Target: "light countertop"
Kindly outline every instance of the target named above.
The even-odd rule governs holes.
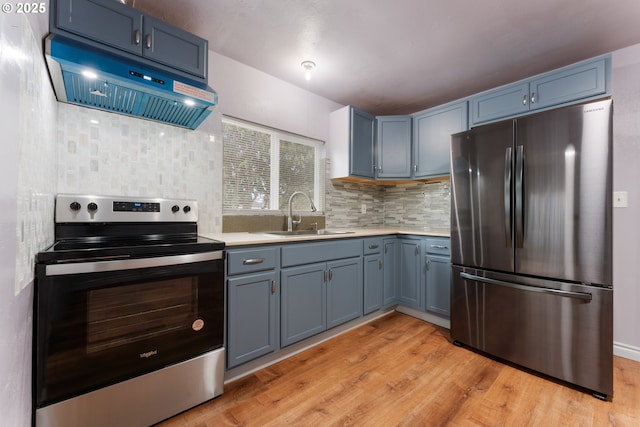
[[[281,243],[308,241],[315,241],[333,239],[370,237],[392,235],[418,235],[423,236],[446,237],[450,237],[450,231],[441,229],[417,228],[400,228],[332,228],[329,230],[353,232],[346,234],[282,236],[273,235],[257,232],[208,233],[202,233],[203,237],[209,238],[225,242],[227,247],[237,246]]]

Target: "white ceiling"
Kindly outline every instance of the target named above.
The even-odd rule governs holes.
[[[410,113],[640,42],[640,0],[281,0],[127,0],[128,4],[207,39],[211,50],[342,104],[350,104],[377,115]],[[305,81],[300,62],[312,59],[317,65],[310,82]],[[208,80],[215,90],[215,74]]]

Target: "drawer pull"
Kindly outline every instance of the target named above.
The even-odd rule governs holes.
[[[371,244],[367,247],[370,249],[376,249],[380,246],[377,244]]]
[[[244,259],[243,261],[243,265],[251,265],[260,264],[264,262],[266,260],[263,258],[254,258],[252,259]]]
[[[431,245],[431,248],[438,249],[450,249],[446,246],[444,245]]]

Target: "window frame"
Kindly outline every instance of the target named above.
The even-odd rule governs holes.
[[[280,168],[280,144],[281,140],[309,146],[314,148],[314,180],[313,184],[314,192],[312,200],[317,209],[317,213],[324,213],[324,198],[321,193],[324,189],[324,171],[322,170],[325,153],[325,142],[317,139],[303,136],[228,116],[222,116],[222,125],[227,124],[242,127],[254,131],[270,135],[270,182],[269,207],[261,209],[233,209],[225,207],[224,192],[223,188],[223,214],[242,215],[254,215],[258,214],[269,215],[287,213],[279,208],[280,202],[280,178],[279,174]],[[224,138],[224,132],[222,132],[223,154],[223,164],[225,143]],[[223,187],[225,182],[224,169],[223,169]]]

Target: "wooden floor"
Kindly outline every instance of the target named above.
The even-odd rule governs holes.
[[[159,424],[163,427],[277,426],[568,426],[640,426],[640,363],[616,356],[614,362],[614,395],[612,401],[603,402],[587,394],[500,363],[452,344],[447,330],[399,313],[393,313],[283,361],[226,385],[224,395]]]

